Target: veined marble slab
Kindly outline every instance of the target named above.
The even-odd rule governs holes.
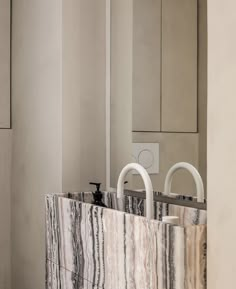
[[[119,211],[95,206],[90,204],[92,197],[91,193],[52,195],[46,195],[47,260],[61,268],[73,273],[97,287],[107,289],[206,289],[206,225],[188,226],[172,226],[156,220],[149,221],[145,218],[133,214],[129,214]],[[135,212],[141,214],[144,206],[137,200],[126,200],[125,210],[130,212],[135,206]],[[106,193],[104,199],[106,204],[113,208],[117,208],[117,201],[113,194]],[[55,287],[47,287],[47,289],[57,289],[56,284]],[[136,206],[130,205],[136,203]]]
[[[101,288],[81,278],[76,274],[61,267],[49,261],[47,261],[46,266],[46,284],[45,288],[48,289],[99,289]]]

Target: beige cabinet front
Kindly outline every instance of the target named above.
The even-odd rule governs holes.
[[[162,112],[161,117],[162,131],[173,132],[197,132],[197,0],[164,0],[162,3],[162,104],[161,108]]]
[[[0,128],[10,128],[10,33],[10,4],[10,0],[0,0]]]
[[[133,0],[133,7],[133,75],[132,91],[133,103],[133,131],[182,132],[197,132],[197,46],[198,48],[197,39],[198,24],[197,15],[197,0]]]
[[[161,81],[161,4],[161,0],[150,0],[146,1],[142,0],[134,0],[133,3],[133,86],[133,131],[160,131],[161,127],[160,111]]]

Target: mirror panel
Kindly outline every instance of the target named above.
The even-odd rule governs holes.
[[[178,162],[189,162],[199,170],[206,185],[206,119],[207,89],[206,85],[207,69],[207,6],[205,0],[111,0],[111,140],[111,186],[116,187],[117,182],[120,171],[127,163],[137,161],[136,154],[133,150],[133,143],[159,143],[159,149],[159,172],[151,173],[151,177],[155,191],[163,191],[165,177],[170,167]],[[195,195],[195,185],[190,175],[183,171],[178,171],[173,182],[173,192],[191,195]],[[130,174],[128,187],[132,189],[142,189],[143,185],[139,176]]]

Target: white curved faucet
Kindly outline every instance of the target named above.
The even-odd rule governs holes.
[[[200,202],[204,202],[204,187],[202,179],[199,173],[196,168],[192,165],[188,163],[184,162],[180,162],[171,167],[167,174],[165,181],[164,192],[164,194],[169,195],[170,195],[171,191],[171,186],[173,178],[174,173],[178,170],[181,169],[185,169],[189,171],[192,175],[194,179],[197,191],[197,201]]]
[[[118,179],[117,190],[117,197],[119,198],[123,198],[124,194],[124,184],[125,178],[129,171],[134,170],[135,170],[140,173],[141,177],[142,176],[145,187],[146,195],[146,216],[149,220],[154,218],[153,209],[153,188],[151,180],[149,175],[145,168],[140,165],[136,163],[130,163],[123,168]]]

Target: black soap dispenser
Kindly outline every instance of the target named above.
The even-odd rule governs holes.
[[[93,192],[94,201],[93,202],[94,205],[103,207],[107,207],[102,201],[103,194],[102,193],[100,190],[101,183],[90,182],[89,184],[91,185],[95,185],[96,186],[96,190],[97,191]]]

